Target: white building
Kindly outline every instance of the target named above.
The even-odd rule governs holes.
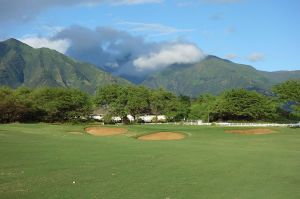
[[[95,120],[100,121],[104,120],[103,119],[103,116],[101,115],[91,115],[90,117]]]
[[[165,122],[167,119],[168,118],[164,115],[157,115],[159,116],[153,115],[143,115],[145,116],[140,116],[139,119],[140,119],[147,123],[150,123],[154,121],[161,122]]]

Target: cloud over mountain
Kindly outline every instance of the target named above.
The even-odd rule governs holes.
[[[45,47],[56,50],[61,53],[65,53],[70,46],[70,42],[69,41],[65,39],[53,40],[46,38],[44,38],[33,36],[29,37],[25,37],[19,40],[35,48],[40,48]]]
[[[34,47],[48,47],[64,53],[79,60],[95,64],[116,75],[125,76],[141,77],[151,72],[165,68],[167,66],[178,63],[194,63],[204,58],[204,53],[195,44],[180,40],[176,41],[155,42],[151,41],[146,41],[143,37],[132,35],[126,31],[105,27],[97,27],[94,29],[87,28],[82,26],[73,25],[58,32],[49,38],[29,37],[23,39],[22,41]]]
[[[142,56],[135,60],[134,60],[133,64],[140,70],[147,69],[155,69],[159,67],[161,68],[164,67],[174,64],[181,64],[194,63],[204,58],[204,53],[198,48],[194,45],[193,44],[173,43],[169,43],[171,44],[167,44],[161,48],[158,52],[153,52],[145,56]]]

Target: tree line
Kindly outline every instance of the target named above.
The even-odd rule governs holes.
[[[180,121],[188,119],[196,120],[200,119],[204,121],[259,121],[286,122],[299,120],[300,116],[300,80],[290,80],[273,87],[273,96],[267,96],[257,92],[244,89],[236,89],[228,90],[216,96],[208,94],[202,95],[195,99],[185,96],[175,96],[174,94],[163,89],[152,89],[141,86],[133,86],[109,85],[98,89],[94,96],[90,95],[76,89],[64,88],[51,88],[47,87],[32,89],[22,87],[15,89],[4,87],[0,87],[0,123],[19,122],[54,122],[81,121],[83,118],[88,119],[95,109],[100,108],[106,112],[105,121],[110,120],[112,116],[117,116],[121,117],[124,123],[129,122],[126,115],[132,115],[138,121],[139,116],[146,115],[165,115],[171,121]]]

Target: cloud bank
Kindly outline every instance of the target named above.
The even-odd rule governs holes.
[[[137,77],[143,77],[150,73],[164,68],[173,64],[183,64],[194,63],[201,60],[205,56],[201,49],[196,46],[195,44],[184,41],[160,42],[152,42],[146,41],[142,36],[135,36],[125,31],[115,29],[106,27],[98,27],[94,29],[87,28],[82,26],[74,25],[58,32],[49,38],[33,37],[27,37],[20,40],[36,48],[45,47],[51,48],[68,55],[76,59],[94,64],[116,75],[126,77],[130,76],[133,80]]]
[[[26,37],[19,40],[35,48],[40,48],[44,47],[52,49],[57,51],[61,53],[66,53],[67,49],[70,47],[70,43],[68,40],[64,39],[53,40],[46,38],[44,38],[33,36],[29,37]]]
[[[173,64],[183,64],[194,63],[202,59],[204,56],[203,52],[198,48],[195,45],[191,44],[174,43],[172,44],[166,44],[168,45],[162,47],[158,52],[151,53],[145,56],[142,56],[133,61],[133,65],[137,67],[139,70],[150,69],[162,68]]]
[[[196,30],[192,29],[181,29],[173,27],[160,24],[156,23],[144,23],[128,21],[123,21],[116,24],[122,27],[124,27],[131,32],[136,32],[140,33],[145,32],[153,36],[157,36],[173,34],[187,32],[192,32]]]

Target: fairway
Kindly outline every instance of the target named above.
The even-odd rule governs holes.
[[[6,199],[25,198],[31,199],[36,198],[69,198],[140,199],[196,199],[200,198],[207,199],[300,199],[300,129],[278,128],[269,128],[277,133],[255,135],[251,134],[226,133],[225,130],[240,130],[246,128],[235,128],[168,125],[141,125],[117,126],[127,130],[121,134],[110,136],[96,136],[86,133],[84,129],[92,126],[86,125],[62,125],[40,124],[14,124],[0,125],[0,198]],[[177,132],[187,136],[180,140],[146,141],[136,139],[142,135],[148,135],[156,132]]]

